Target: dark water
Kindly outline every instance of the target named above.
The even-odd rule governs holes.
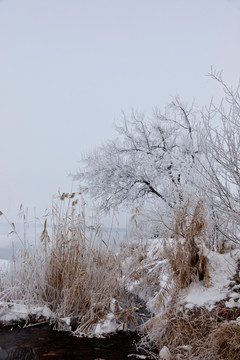
[[[0,360],[6,359],[11,360],[57,359],[86,360],[102,359],[109,360],[133,360],[140,358],[136,356],[128,356],[132,354],[138,355],[134,342],[138,340],[137,335],[132,333],[127,334],[121,333],[106,339],[96,339],[78,338],[67,334],[69,333],[53,331],[51,327],[47,324],[39,326],[35,326],[23,329],[16,328],[12,329],[8,327],[0,328]]]

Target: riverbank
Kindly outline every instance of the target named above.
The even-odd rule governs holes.
[[[207,258],[208,270],[203,280],[197,278],[188,285],[181,289],[177,287],[172,276],[169,255],[174,253],[175,245],[171,239],[167,243],[159,238],[139,241],[133,241],[122,246],[128,248],[126,256],[122,260],[122,268],[125,272],[119,280],[119,284],[124,284],[125,292],[128,288],[128,296],[125,296],[126,303],[122,300],[112,298],[109,307],[104,316],[94,320],[91,334],[80,332],[78,323],[73,321],[74,317],[59,317],[59,312],[53,312],[46,304],[43,306],[27,303],[20,299],[16,302],[8,300],[0,302],[0,323],[5,324],[11,324],[7,331],[15,324],[15,330],[35,329],[44,327],[46,321],[55,325],[55,329],[67,331],[76,337],[86,335],[88,339],[99,338],[105,338],[112,334],[117,333],[122,336],[131,337],[132,332],[123,334],[122,330],[134,329],[138,331],[138,346],[148,349],[147,356],[152,359],[156,358],[156,352],[151,352],[152,346],[156,346],[159,350],[166,345],[171,351],[172,359],[226,359],[226,351],[232,354],[230,359],[238,359],[238,340],[234,338],[240,329],[240,258],[238,250],[230,250],[223,253],[212,251],[202,245],[202,254]],[[11,270],[11,266],[5,269],[5,276]],[[55,332],[54,338],[59,336],[62,332]],[[172,290],[175,285],[175,297]],[[129,308],[129,300],[133,305]],[[220,350],[225,354],[222,358]],[[200,348],[203,355],[199,354]],[[38,330],[27,330],[33,332]],[[171,247],[172,252],[168,252]]]

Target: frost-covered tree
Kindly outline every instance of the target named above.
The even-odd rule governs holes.
[[[129,119],[124,113],[121,124],[115,127],[118,135],[116,139],[98,148],[85,157],[85,167],[78,170],[75,175],[75,179],[79,180],[83,188],[89,193],[91,197],[97,200],[101,208],[107,211],[122,204],[140,204],[147,199],[154,198],[159,200],[166,208],[171,209],[177,208],[184,200],[186,190],[192,179],[192,172],[198,147],[196,143],[193,129],[194,117],[193,107],[187,107],[182,105],[178,98],[174,99],[167,107],[163,115],[159,109],[155,109],[151,118],[148,118],[142,113],[133,110]]]
[[[223,237],[239,244],[240,242],[240,99],[239,84],[236,89],[228,87],[222,78],[222,74],[213,70],[210,74],[211,78],[220,83],[223,88],[225,95],[220,104],[216,106],[212,101],[209,106],[203,111],[204,137],[206,143],[205,160],[202,164],[205,170],[206,177],[208,181],[208,193],[213,212],[213,217],[216,232]]]

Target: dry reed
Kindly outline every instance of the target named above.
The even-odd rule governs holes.
[[[214,329],[210,336],[211,352],[214,356],[214,359],[219,360],[231,359],[232,360],[240,360],[240,325],[235,323],[225,323]]]
[[[201,248],[202,242],[204,242],[204,238],[206,226],[203,203],[200,200],[195,208],[192,217],[189,213],[187,205],[176,212],[176,215],[174,227],[174,232],[176,241],[174,243],[174,248],[168,251],[167,255],[171,268],[174,282],[182,289],[190,285],[192,281],[200,280],[207,284],[209,280],[208,261]]]
[[[228,360],[226,359],[236,360],[240,358],[240,326],[236,321],[224,322],[219,322],[219,306],[210,311],[205,308],[184,309],[180,310],[174,306],[162,315],[156,316],[143,325],[145,334],[140,343],[140,347],[149,347],[151,345],[160,349],[165,345],[170,349],[172,355],[172,359],[201,360]]]
[[[53,209],[51,219],[51,224],[49,228],[46,218],[40,240],[40,248],[31,253],[26,247],[20,256],[14,263],[9,283],[5,285],[5,291],[1,295],[1,301],[17,301],[29,304],[46,305],[54,312],[57,323],[62,326],[62,318],[70,317],[72,329],[78,334],[92,335],[98,321],[106,316],[110,311],[114,298],[117,304],[125,304],[124,308],[120,310],[116,308],[116,318],[120,321],[125,321],[125,327],[128,328],[128,323],[134,324],[134,304],[125,290],[120,259],[110,246],[102,239],[99,225],[87,226],[85,217],[84,202],[79,194],[71,193],[61,193]]]

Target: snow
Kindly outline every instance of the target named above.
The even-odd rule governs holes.
[[[171,354],[168,348],[169,347],[164,346],[163,347],[160,351],[159,353],[160,359],[166,360],[170,360],[171,358]]]
[[[28,320],[30,315],[33,316],[37,321],[41,316],[45,319],[49,319],[53,317],[54,315],[51,311],[47,306],[34,306],[27,306],[23,304],[19,303],[9,302],[0,302],[0,323],[5,324],[11,324],[17,322],[24,321]]]
[[[182,291],[182,298],[181,303],[185,305],[185,307],[191,309],[196,306],[199,307],[206,307],[209,311],[214,307],[216,303],[226,298],[231,295],[229,288],[230,283],[233,276],[236,272],[237,266],[236,261],[238,253],[232,254],[228,253],[224,254],[221,254],[205,249],[205,254],[208,258],[209,263],[210,281],[208,286],[199,281],[191,284],[187,290]],[[228,303],[232,306],[234,301],[233,299]],[[233,295],[234,297],[238,295]]]
[[[233,277],[237,271],[237,261],[240,257],[240,252],[236,250],[228,253],[221,254],[210,250],[203,246],[203,254],[208,258],[209,283],[197,280],[191,284],[188,288],[181,291],[179,298],[179,309],[183,304],[186,309],[191,309],[195,307],[204,307],[209,310],[213,309],[217,302],[225,299],[228,300],[225,304],[226,307],[240,307],[240,296],[234,290],[240,289],[240,285],[234,285],[230,290],[230,286]],[[164,308],[156,308],[157,299],[166,286],[172,287],[169,263],[167,258],[165,258],[164,251],[165,244],[167,243],[167,246],[171,246],[173,241],[172,239],[165,240],[157,238],[155,239],[150,239],[145,241],[146,249],[146,257],[144,260],[144,267],[147,271],[148,274],[156,273],[158,277],[159,288],[159,292],[153,297],[144,298],[150,311],[156,315],[160,315]],[[128,285],[128,290],[133,291],[139,287],[139,281],[133,281]],[[171,295],[165,294],[165,307],[171,299]],[[140,290],[136,290],[142,298],[141,288]],[[131,258],[127,260],[131,263]]]
[[[104,319],[100,320],[96,326],[95,333],[93,333],[97,336],[100,336],[104,334],[117,332],[116,331],[118,327],[116,322],[115,315],[112,313],[108,313]]]
[[[209,288],[207,288],[199,283],[192,283],[186,292],[188,293],[183,297],[182,301],[185,305],[185,307],[190,309],[196,306],[199,307],[203,307],[203,306],[209,309],[210,310],[214,307],[215,303],[222,300],[227,297],[228,291],[228,290],[221,287],[221,283],[219,287],[216,285]]]
[[[65,323],[65,325],[66,323],[69,328],[71,323],[71,318],[69,317],[65,317],[60,319]]]

